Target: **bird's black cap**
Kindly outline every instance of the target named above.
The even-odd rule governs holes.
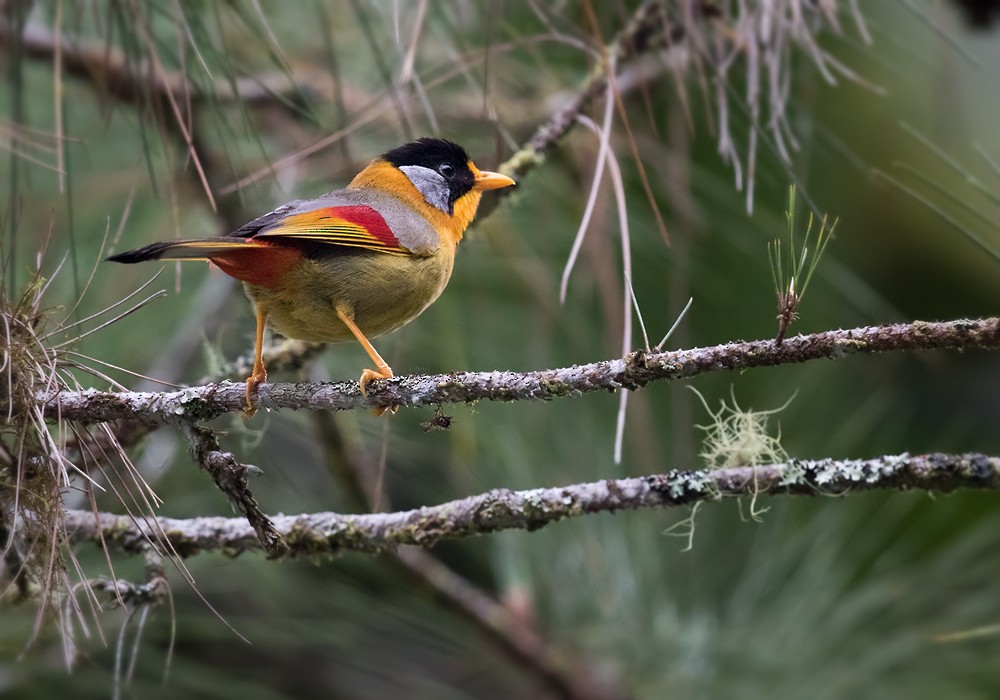
[[[402,145],[384,154],[383,158],[397,167],[409,165],[417,165],[436,170],[439,165],[446,162],[457,168],[460,166],[464,168],[470,159],[465,149],[456,143],[444,139],[430,138],[421,138],[416,141]]]
[[[420,166],[440,174],[447,181],[448,193],[447,202],[442,202],[440,206],[452,214],[455,202],[473,189],[475,178],[469,166],[470,159],[465,149],[456,143],[447,140],[434,138],[422,138],[398,147],[384,154],[382,158],[398,168],[408,166]]]

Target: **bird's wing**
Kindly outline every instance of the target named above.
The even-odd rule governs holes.
[[[306,204],[305,200],[295,200],[284,204],[267,213],[260,216],[244,224],[234,231],[228,234],[229,237],[250,238],[258,234],[264,229],[274,225],[289,213],[293,212],[298,208]]]
[[[380,213],[370,206],[357,204],[320,207],[296,212],[294,205],[287,205],[242,227],[241,231],[256,225],[256,231],[244,233],[259,241],[282,239],[293,239],[337,246],[366,249],[396,255],[411,255],[411,251],[400,243]]]

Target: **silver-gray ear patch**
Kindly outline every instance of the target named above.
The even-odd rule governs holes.
[[[443,176],[429,168],[416,165],[405,165],[398,167],[421,193],[429,204],[449,215],[453,214],[450,199],[450,191],[448,183]]]

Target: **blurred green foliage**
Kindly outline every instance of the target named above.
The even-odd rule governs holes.
[[[5,287],[18,289],[43,249],[45,275],[66,258],[46,298],[69,309],[86,286],[80,319],[117,301],[154,273],[156,266],[120,268],[99,262],[105,254],[174,236],[221,233],[285,200],[339,187],[371,157],[411,137],[435,132],[464,144],[481,167],[494,167],[577,89],[593,62],[577,45],[594,39],[579,3],[262,3],[76,2],[26,2],[28,25],[60,29],[71,46],[108,46],[151,82],[150,45],[167,73],[185,75],[192,89],[190,127],[220,209],[213,213],[170,105],[148,88],[129,98],[102,84],[100,70],[64,71],[57,101],[52,58],[7,49],[1,93],[4,157],[0,159]],[[998,634],[942,643],[937,636],[997,624],[996,494],[886,494],[758,501],[769,508],[756,523],[734,501],[705,505],[694,515],[693,549],[668,529],[691,513],[655,511],[586,517],[531,533],[515,532],[441,545],[434,552],[466,579],[528,613],[559,653],[634,697],[789,698],[987,698],[1000,683]],[[672,245],[660,238],[619,118],[611,141],[626,178],[635,295],[655,343],[690,296],[695,303],[671,346],[691,347],[775,334],[775,310],[766,243],[783,232],[788,185],[797,180],[803,199],[840,222],[792,332],[997,313],[998,263],[918,200],[872,174],[876,168],[917,186],[899,164],[927,174],[939,188],[996,222],[994,205],[899,124],[910,125],[1000,192],[1000,181],[972,145],[1000,159],[996,33],[972,34],[943,3],[864,3],[871,44],[862,41],[842,3],[843,34],[823,32],[820,45],[883,93],[849,81],[827,84],[806,54],[793,52],[789,116],[800,146],[789,166],[761,142],[753,217],[716,149],[714,105],[695,80],[660,71],[622,100]],[[275,563],[256,557],[199,556],[186,563],[216,613],[172,570],[173,609],[154,610],[141,635],[130,697],[488,698],[545,696],[531,665],[511,660],[490,637],[384,558],[349,555],[334,561]],[[548,368],[616,356],[622,343],[622,260],[614,202],[607,178],[564,305],[558,302],[558,284],[589,190],[597,144],[589,133],[574,131],[463,242],[449,289],[419,320],[377,344],[399,373]],[[526,489],[697,466],[704,410],[683,387],[659,384],[631,396],[622,465],[611,460],[618,397],[593,395],[554,402],[444,407],[454,420],[449,432],[422,432],[433,410],[404,410],[389,421],[362,414],[334,417],[396,509],[432,504],[494,488]],[[743,408],[769,409],[797,396],[779,421],[785,450],[797,457],[850,457],[921,451],[1000,451],[998,365],[991,355],[972,352],[869,357],[707,376],[691,381],[714,408],[732,389]],[[167,266],[154,284],[170,294],[80,342],[79,352],[141,374],[165,360],[180,362],[173,382],[191,382],[252,344],[251,310],[238,289],[202,265]],[[314,415],[287,413],[218,420],[226,448],[265,471],[253,484],[266,513],[355,509],[335,477]],[[0,692],[7,697],[106,697],[111,691],[122,612],[109,612],[77,638],[81,652],[72,672],[62,671],[61,634],[54,618],[26,651],[35,609],[0,607]],[[163,428],[136,451],[136,462],[165,502],[158,514],[176,517],[232,513],[225,499],[190,460],[179,436]],[[354,379],[366,360],[359,347],[332,347],[301,377]],[[342,129],[343,139],[227,195],[226,186]],[[259,78],[273,97],[242,101],[210,97],[239,78]],[[593,3],[605,42],[636,3]],[[966,227],[1000,252],[1000,230],[959,211]],[[107,575],[104,554],[84,548],[76,552],[88,576]],[[746,108],[734,99],[733,131],[744,149],[749,128]],[[62,115],[65,185],[56,174],[58,110]],[[116,575],[141,580],[141,563],[115,558]],[[117,512],[115,497],[103,494],[98,507]],[[140,382],[122,371],[110,374],[130,387]],[[940,191],[924,188],[925,198],[944,206]],[[412,81],[400,81],[412,55]]]

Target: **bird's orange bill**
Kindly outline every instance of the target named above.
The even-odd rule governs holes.
[[[334,245],[361,248],[398,255],[407,255],[411,252],[402,246],[382,217],[375,209],[362,205],[324,207],[306,212],[289,215],[252,238],[257,241],[271,239],[290,238]]]
[[[481,171],[473,170],[475,177],[473,187],[474,190],[483,191],[502,188],[517,184],[513,179],[505,175],[499,173],[488,171]]]

